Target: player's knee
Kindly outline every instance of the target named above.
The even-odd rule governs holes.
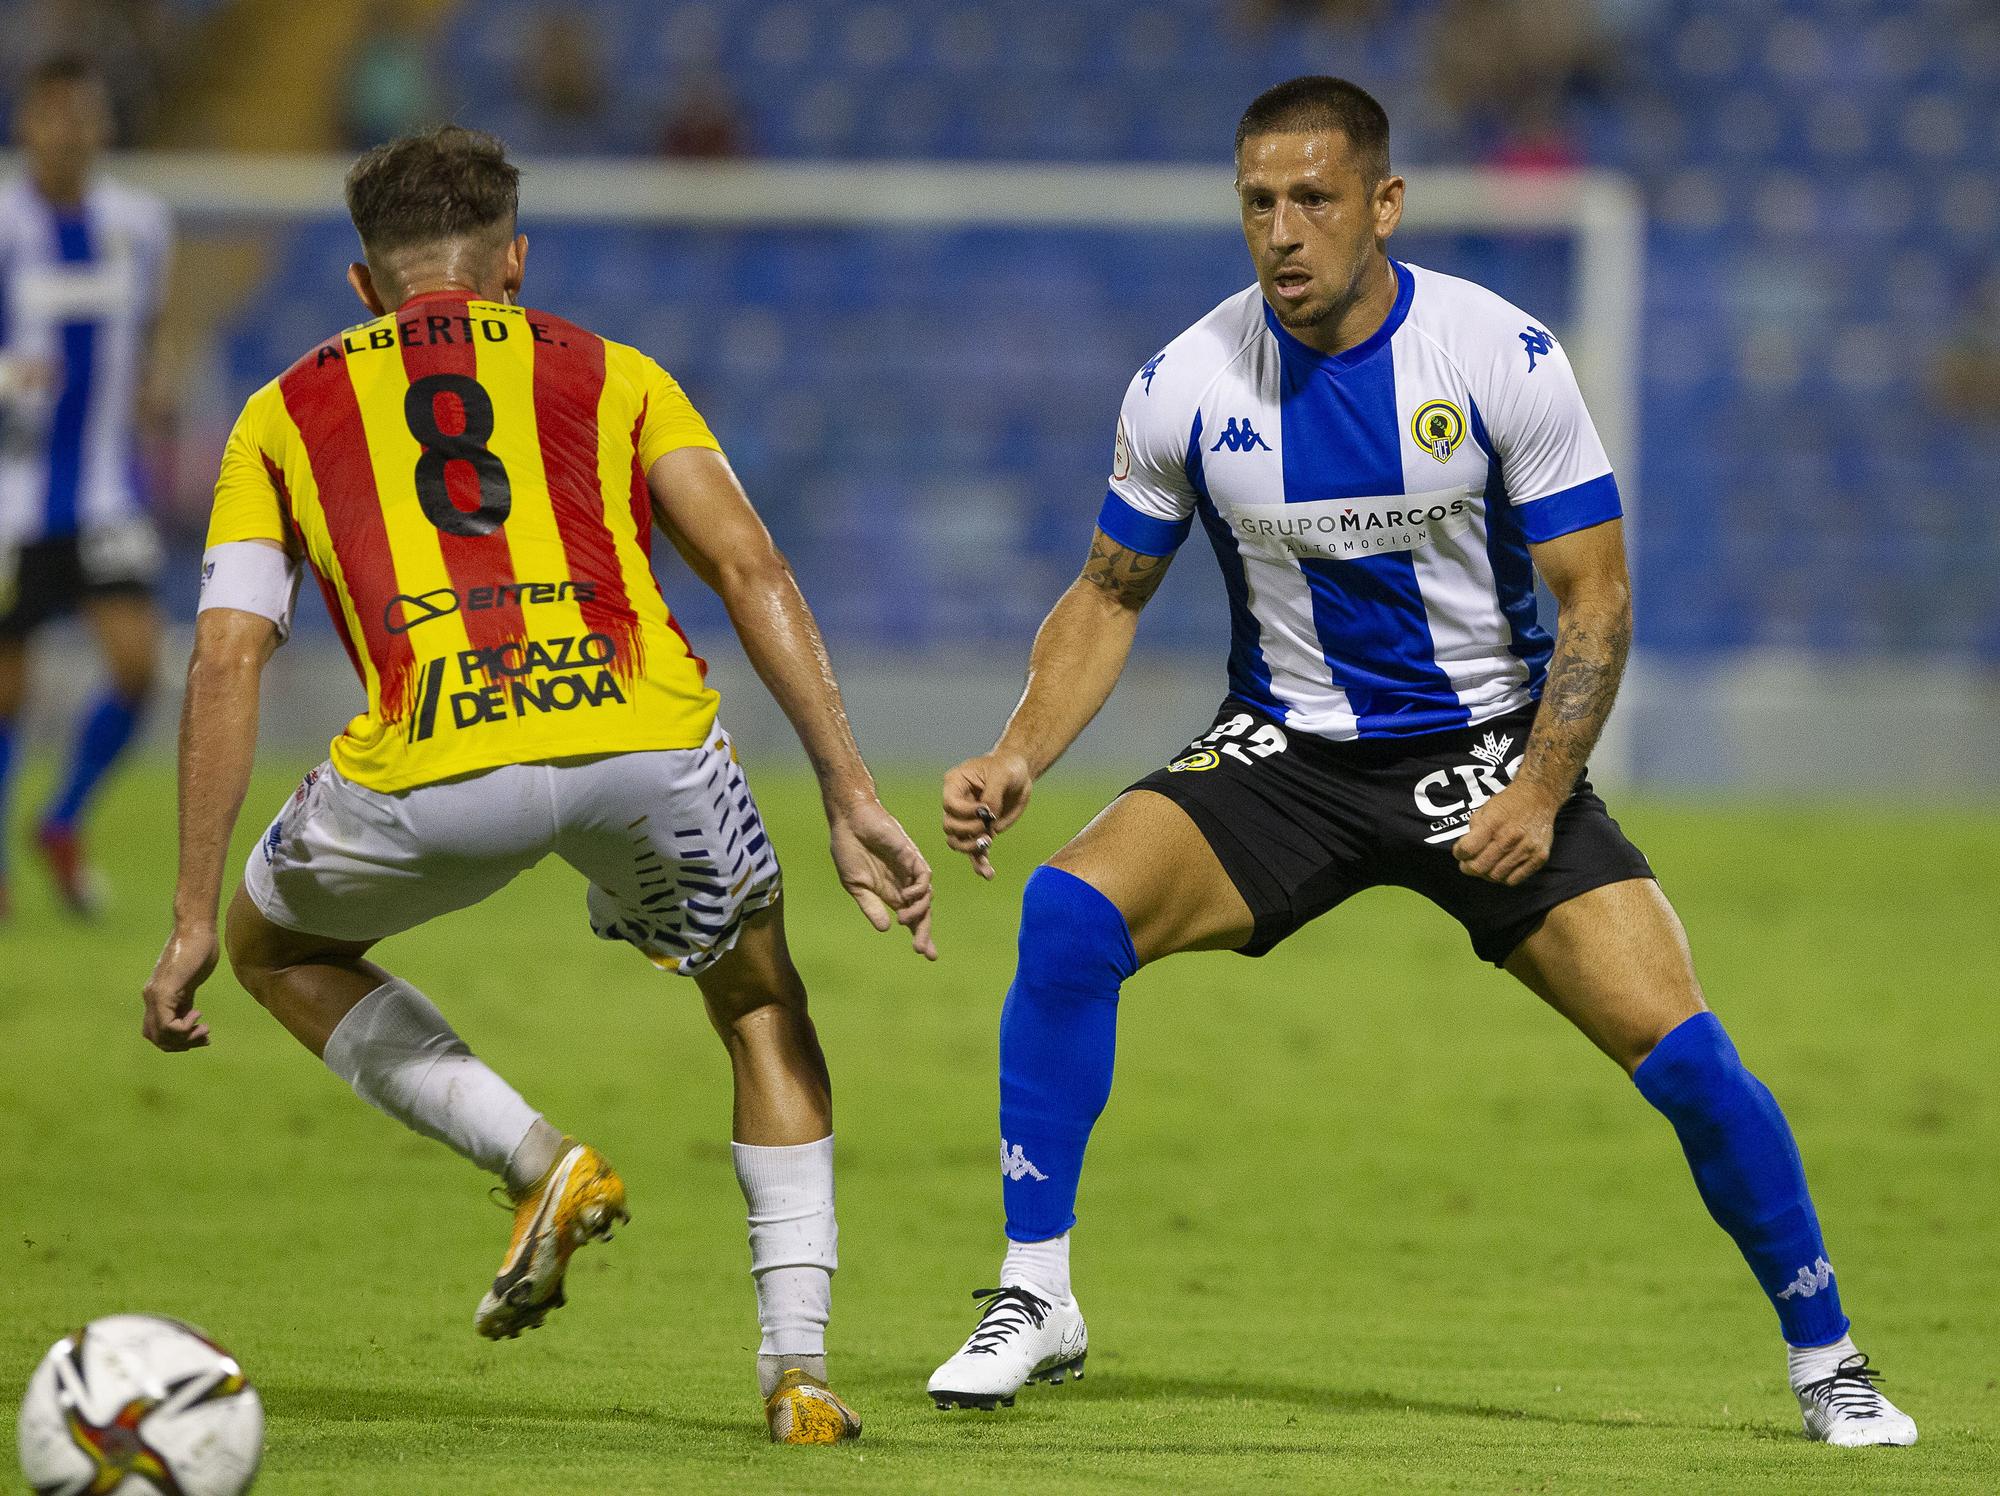
[[[1704,1011],[1687,1018],[1659,1040],[1632,1070],[1632,1079],[1645,1098],[1671,1119],[1692,1119],[1749,1102],[1768,1094],[1745,1066],[1724,1027],[1712,1012]]]
[[[775,960],[725,960],[698,979],[711,1024],[727,1039],[734,1033],[753,1030],[758,1019],[780,1013],[793,1025],[810,1025],[804,981],[787,955]]]
[[[271,937],[275,930],[244,892],[239,890],[229,909],[223,935],[225,955],[239,983],[261,1004],[268,1005],[267,999],[280,966]]]
[[[1136,971],[1138,965],[1127,923],[1121,911],[1097,888],[1063,869],[1044,864],[1031,874],[1024,889],[1019,939],[1019,980],[1034,987],[1115,996],[1119,984]]]

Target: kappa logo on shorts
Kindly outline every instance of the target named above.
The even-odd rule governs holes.
[[[1432,844],[1453,841],[1466,832],[1472,812],[1499,793],[1516,775],[1525,754],[1508,757],[1515,741],[1512,735],[1486,731],[1482,741],[1466,750],[1475,763],[1460,764],[1423,775],[1412,788],[1417,809],[1430,820],[1430,834],[1423,839]]]

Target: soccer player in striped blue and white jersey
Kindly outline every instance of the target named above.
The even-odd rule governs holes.
[[[1911,1444],[1916,1426],[1882,1396],[1854,1344],[1790,1127],[1705,1003],[1676,914],[1584,775],[1586,760],[1612,707],[1630,641],[1631,615],[1617,485],[1562,348],[1545,326],[1478,285],[1390,259],[1405,184],[1389,170],[1388,121],[1377,101],[1344,80],[1307,76],[1253,101],[1236,134],[1237,193],[1258,282],[1213,310],[1141,368],[1127,391],[1090,561],[1036,636],[1027,690],[996,747],[946,776],[943,819],[950,843],[990,877],[990,846],[1025,810],[1032,785],[1100,709],[1124,666],[1140,612],[1197,520],[1221,562],[1233,615],[1228,694],[1210,729],[1121,797],[1026,882],[1017,972],[1000,1020],[1001,1151],[1007,1256],[974,1333],[928,1383],[939,1405],[989,1407],[1082,1367],[1088,1335],[1070,1283],[1068,1240],[1086,1142],[1110,1092],[1119,986],[1143,964],[1189,949],[1262,953],[1364,887],[1396,884],[1427,896],[1462,922],[1477,955],[1507,970],[1579,1027],[1674,1125],[1706,1207],[1737,1244],[1777,1313],[1804,1431],[1834,1444]],[[1561,604],[1553,638],[1536,618],[1537,572]]]
[[[150,593],[161,550],[142,495],[135,430],[172,239],[168,216],[160,200],[94,172],[112,130],[106,83],[87,59],[60,55],[36,66],[26,79],[14,122],[27,171],[0,189],[0,827],[6,827],[18,721],[26,688],[29,642],[43,624],[68,612],[84,613],[108,665],[109,683],[83,710],[65,772],[36,823],[36,842],[63,902],[78,915],[94,913],[100,894],[83,857],[78,827],[95,793],[137,730],[154,678],[159,621]],[[4,835],[0,835],[0,919],[9,908]]]

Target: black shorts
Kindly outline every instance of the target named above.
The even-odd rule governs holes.
[[[1261,956],[1302,926],[1364,889],[1380,885],[1405,886],[1425,896],[1463,924],[1479,957],[1500,965],[1555,906],[1597,886],[1654,875],[1584,778],[1558,813],[1550,859],[1535,874],[1512,888],[1461,873],[1452,849],[1475,807],[1503,788],[1517,768],[1537,709],[1533,704],[1473,727],[1394,741],[1338,742],[1286,729],[1259,709],[1234,700],[1225,702],[1212,729],[1168,765],[1130,786],[1164,795],[1187,811],[1254,914],[1254,931],[1240,953]]]
[[[86,599],[120,596],[150,596],[158,562],[158,542],[148,525],[143,522],[97,532],[50,537],[10,550],[0,545],[0,640],[20,641],[48,622],[77,610]]]

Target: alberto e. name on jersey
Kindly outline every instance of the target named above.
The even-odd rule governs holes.
[[[1553,643],[1538,621],[1530,546],[1619,517],[1618,487],[1563,350],[1541,324],[1482,286],[1394,261],[1399,295],[1380,330],[1337,356],[1318,353],[1284,329],[1254,286],[1222,303],[1138,371],[1124,399],[1100,527],[1118,543],[1151,556],[1172,553],[1199,518],[1221,564],[1233,615],[1229,690],[1297,729],[1338,740],[1414,736],[1479,723],[1538,698]]]

